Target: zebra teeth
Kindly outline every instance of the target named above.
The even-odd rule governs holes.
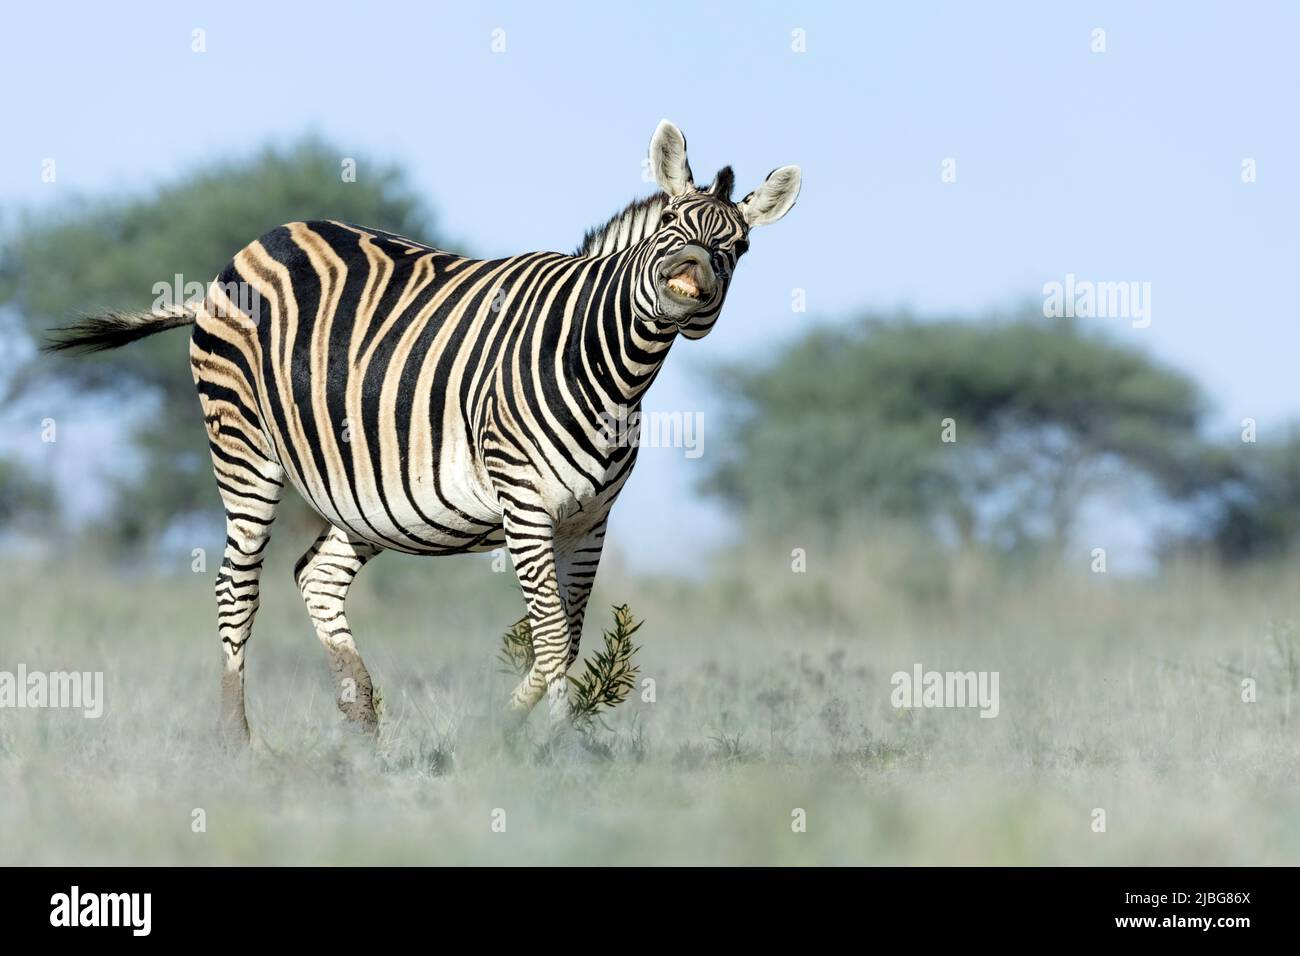
[[[689,277],[683,276],[671,278],[667,284],[668,288],[680,295],[693,299],[698,298],[699,294],[698,286]]]
[[[698,299],[700,294],[700,288],[698,280],[698,267],[693,263],[687,262],[667,280],[667,287],[675,293],[684,297],[692,299]]]

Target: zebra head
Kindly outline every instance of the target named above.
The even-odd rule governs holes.
[[[650,143],[650,165],[666,196],[646,262],[642,288],[653,301],[653,322],[665,330],[674,328],[693,340],[708,334],[718,316],[738,260],[747,251],[750,228],[778,221],[792,208],[799,193],[801,178],[799,166],[785,166],[772,171],[763,184],[736,203],[731,198],[735,178],[729,165],[718,172],[710,186],[698,187],[694,184],[682,132],[668,120],[661,121]]]

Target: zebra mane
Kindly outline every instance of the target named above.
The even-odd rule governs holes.
[[[600,227],[588,230],[575,253],[577,257],[590,258],[607,255],[621,251],[641,241],[658,228],[661,214],[669,199],[666,193],[661,192],[651,196],[635,200]]]
[[[640,242],[659,228],[660,217],[669,200],[667,193],[661,192],[651,196],[634,200],[602,226],[588,231],[575,253],[577,257],[592,258],[616,253]],[[717,172],[712,185],[696,187],[695,192],[730,202],[734,183],[734,173],[728,165]]]

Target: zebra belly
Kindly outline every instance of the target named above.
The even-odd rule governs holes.
[[[338,464],[324,475],[310,469],[305,476],[293,467],[285,468],[292,482],[312,507],[330,522],[380,547],[416,553],[443,554],[493,550],[504,542],[501,514],[491,493],[480,484],[465,455],[452,452],[445,456],[451,466],[440,471],[431,460],[416,468],[397,456],[395,464],[376,467],[374,458],[361,447],[347,448]]]

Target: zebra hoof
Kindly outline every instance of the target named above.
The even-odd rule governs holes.
[[[217,731],[219,743],[224,750],[229,753],[240,753],[248,750],[251,743],[251,735],[247,722],[241,715],[237,720],[225,716],[219,721]]]
[[[370,738],[377,739],[379,735],[379,723],[377,719],[372,716],[368,719],[364,718],[357,719],[353,718],[349,718],[348,724],[359,733],[366,737]]]
[[[547,690],[548,709],[550,721],[553,726],[566,725],[572,720],[573,711],[568,692],[568,680],[563,678],[552,683]]]
[[[346,719],[346,725],[352,729],[366,736],[377,737],[379,733],[379,721],[374,709],[361,706],[357,704],[349,704],[341,701],[338,708]]]
[[[495,714],[492,721],[496,726],[501,741],[511,753],[522,743],[531,738],[528,721],[532,708],[522,706],[512,697],[507,706]]]

